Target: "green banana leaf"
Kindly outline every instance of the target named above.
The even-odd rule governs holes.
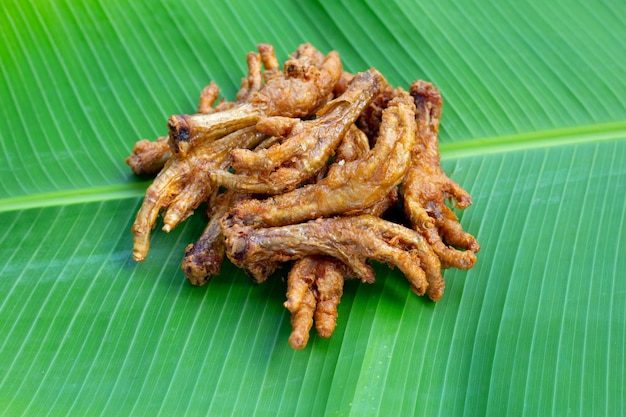
[[[136,1],[2,0],[0,10],[0,416],[39,415],[383,416],[432,415],[449,416],[626,415],[626,60],[626,3],[622,1],[355,1]],[[431,81],[441,89],[445,101],[440,136],[443,169],[473,195],[474,205],[458,214],[463,228],[476,236],[482,246],[476,266],[469,271],[445,270],[446,294],[437,304],[414,295],[400,272],[377,264],[375,284],[347,281],[335,333],[327,340],[313,333],[306,349],[296,352],[286,343],[291,329],[286,308],[284,271],[262,285],[253,284],[241,271],[226,262],[220,275],[201,288],[190,285],[179,268],[184,247],[199,236],[206,218],[199,212],[169,234],[154,230],[151,253],[143,264],[132,262],[130,228],[149,181],[133,176],[124,161],[136,140],[164,135],[169,114],[194,112],[199,91],[213,79],[231,100],[246,69],[245,55],[263,41],[274,44],[281,62],[301,43],[310,42],[322,51],[337,50],[351,73],[376,66],[392,84],[407,87],[415,78]]]

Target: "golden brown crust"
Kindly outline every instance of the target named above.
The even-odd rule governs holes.
[[[319,336],[327,338],[331,336],[335,328],[338,314],[337,309],[343,294],[344,281],[349,272],[345,265],[335,259],[325,256],[307,256],[295,262],[288,276],[287,300],[284,304],[291,314],[292,332],[288,342],[295,349],[301,349],[305,347],[309,338],[309,332],[314,321]]]
[[[338,315],[337,309],[342,297],[344,281],[349,274],[345,264],[331,258],[327,258],[318,263],[316,276],[317,302],[314,317],[316,330],[321,337],[328,338],[332,335],[336,326],[336,322]]]
[[[390,85],[386,85],[369,105],[364,110],[357,121],[357,126],[370,138],[371,146],[373,146],[380,129],[383,112],[388,106],[391,101],[401,90],[397,89]]]
[[[353,273],[345,264],[334,258],[328,256],[310,255],[295,262],[288,276],[288,285],[287,300],[284,305],[292,313],[291,322],[293,330],[289,342],[294,349],[303,349],[309,337],[303,334],[311,329],[310,317],[312,313],[316,329],[321,337],[327,338],[331,336],[336,326],[338,314],[337,308],[341,300],[345,280],[353,277]],[[364,157],[369,151],[368,139],[355,125],[345,137],[337,152],[337,159],[348,162],[353,161]],[[398,191],[395,187],[389,194],[370,206],[360,211],[355,211],[345,214],[354,215],[365,213],[379,217],[398,201]],[[315,297],[314,303],[307,292],[311,292]],[[305,296],[308,297],[306,303],[301,303]],[[307,313],[299,313],[303,309],[307,309]]]
[[[165,164],[172,156],[172,151],[169,136],[163,136],[154,141],[150,141],[146,139],[137,142],[134,147],[132,154],[126,159],[126,163],[130,166],[133,172],[138,175],[156,175],[163,168]],[[222,100],[215,107],[214,105],[219,96],[220,89],[215,82],[211,81],[202,91],[200,95],[197,110],[197,114],[204,114],[206,115],[230,109],[236,104]]]
[[[214,106],[215,102],[219,96],[220,89],[215,82],[211,81],[202,91],[200,95],[197,109],[197,113],[202,114],[209,114],[217,111]]]

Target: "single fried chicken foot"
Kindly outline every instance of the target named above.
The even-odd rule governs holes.
[[[444,267],[454,267],[460,269],[469,269],[476,263],[475,253],[481,248],[475,238],[463,230],[454,212],[447,206],[446,201],[451,200],[455,202],[455,208],[466,209],[472,202],[471,197],[465,190],[447,176],[441,168],[437,137],[443,102],[438,89],[430,83],[418,80],[411,85],[410,92],[414,99],[417,109],[417,142],[411,153],[412,162],[401,188],[405,213],[414,229],[418,231],[424,236],[440,259]]]
[[[289,273],[287,283],[287,301],[283,304],[291,312],[291,320],[292,332],[289,338],[289,344],[296,350],[303,349],[308,343],[310,331],[314,323],[319,336],[326,338],[331,336],[336,326],[337,308],[343,294],[343,287],[345,278],[350,272],[346,265],[336,259],[326,256],[318,256],[314,255],[305,257],[295,262]]]
[[[125,161],[136,175],[156,175],[163,167],[167,161],[172,156],[172,152],[168,136],[163,136],[154,141],[150,141],[146,139],[141,140],[136,143],[130,156]],[[203,89],[200,95],[197,110],[197,114],[209,114],[219,112],[233,107],[235,103],[222,100],[215,107],[214,104],[219,96],[220,90],[215,82],[211,80],[210,84]]]
[[[130,156],[126,158],[126,162],[131,168],[136,175],[156,175],[170,158],[172,154],[168,136],[163,136],[154,141],[143,139],[136,143]],[[198,113],[208,114],[219,111],[220,106],[224,107],[221,102],[217,107],[213,107],[213,104],[219,95],[219,89],[215,83],[211,82],[201,93],[198,106]],[[225,105],[233,103],[224,103]]]
[[[125,161],[136,175],[156,175],[163,167],[172,155],[167,136],[163,136],[154,141],[143,139],[136,142],[131,155],[127,157]]]

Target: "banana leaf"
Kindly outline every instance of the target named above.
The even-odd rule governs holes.
[[[0,416],[75,415],[349,416],[434,415],[450,416],[626,415],[626,352],[626,3],[619,1],[358,1],[136,1],[2,0],[0,12]],[[301,43],[310,42],[322,51],[338,50],[348,71],[357,72],[376,66],[392,84],[406,87],[417,78],[438,85],[445,100],[440,136],[443,170],[472,194],[474,205],[458,214],[463,228],[476,236],[482,247],[475,267],[469,271],[445,270],[446,294],[437,304],[414,295],[400,272],[377,264],[375,284],[347,281],[335,333],[327,340],[313,333],[306,349],[296,352],[286,343],[291,329],[285,301],[285,271],[258,286],[230,263],[204,287],[191,286],[179,268],[184,247],[198,237],[206,219],[200,211],[170,233],[154,231],[151,251],[145,263],[133,263],[130,227],[149,181],[133,175],[124,162],[136,140],[164,135],[169,114],[194,112],[199,91],[213,79],[226,97],[233,99],[246,68],[244,56],[262,42],[273,43],[281,62]]]

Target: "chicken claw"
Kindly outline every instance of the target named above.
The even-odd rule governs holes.
[[[455,267],[461,269],[469,269],[476,263],[475,253],[481,248],[473,236],[463,231],[454,212],[446,204],[446,200],[455,200],[455,208],[466,209],[472,202],[471,196],[441,170],[437,136],[443,101],[439,92],[433,84],[422,81],[416,81],[411,85],[410,93],[414,97],[418,113],[418,135],[417,144],[411,152],[412,163],[401,187],[404,203],[404,210],[413,228],[422,234],[440,258],[444,267]]]
[[[289,344],[295,349],[299,350],[305,347],[308,341],[310,330],[314,321],[317,332],[320,336],[326,338],[331,336],[336,326],[337,308],[343,294],[344,279],[349,273],[349,269],[342,262],[327,256],[307,256],[295,262],[288,276],[287,301],[283,304],[291,313],[292,332],[289,338]]]
[[[138,141],[135,145],[131,155],[126,158],[126,162],[131,168],[136,175],[156,175],[170,158],[172,154],[168,136],[163,136],[154,141],[150,141],[146,139]],[[214,104],[218,97],[220,92],[219,88],[215,82],[211,81],[202,91],[200,95],[197,110],[197,114],[209,114],[219,112],[233,107],[235,103],[222,100],[215,107]]]
[[[337,308],[341,300],[345,280],[353,277],[352,271],[343,263],[336,259],[329,256],[310,255],[296,261],[289,272],[288,281],[287,300],[284,304],[291,314],[292,332],[288,342],[295,349],[301,349],[305,347],[309,338],[309,333],[314,319],[317,332],[321,337],[327,338],[331,336],[337,324],[338,312]],[[355,160],[366,154],[368,149],[367,138],[362,135],[347,135],[339,149],[337,155],[348,161]],[[397,203],[397,189],[394,188],[386,197],[362,211],[375,216],[381,216],[388,208]],[[361,132],[356,127],[354,132]]]
[[[233,102],[219,99],[220,90],[213,81],[201,92],[196,114],[175,114],[168,119],[168,135],[153,141],[138,141],[126,162],[137,175],[158,174],[147,190],[132,227],[134,261],[143,261],[149,252],[151,231],[162,211],[164,231],[169,232],[205,202],[209,219],[198,241],[187,246],[180,267],[192,285],[202,285],[219,272],[225,256],[236,266],[240,267],[257,283],[261,283],[286,262],[292,262],[288,275],[285,307],[290,312],[292,329],[288,344],[299,350],[307,345],[314,324],[320,337],[329,338],[337,326],[338,310],[346,279],[356,278],[372,284],[376,273],[369,261],[383,262],[402,271],[414,293],[438,301],[444,294],[443,268],[471,269],[480,247],[476,239],[462,228],[452,208],[465,209],[473,203],[469,194],[442,171],[438,146],[438,132],[443,102],[437,87],[425,81],[414,81],[408,91],[389,85],[383,75],[374,68],[355,74],[344,71],[338,52],[324,54],[308,43],[300,45],[281,67],[271,44],[261,44],[247,55],[247,73]]]
[[[169,145],[167,136],[163,136],[154,141],[150,141],[146,139],[141,140],[135,143],[132,154],[126,158],[126,162],[131,168],[136,175],[156,175],[163,167],[172,154]]]

